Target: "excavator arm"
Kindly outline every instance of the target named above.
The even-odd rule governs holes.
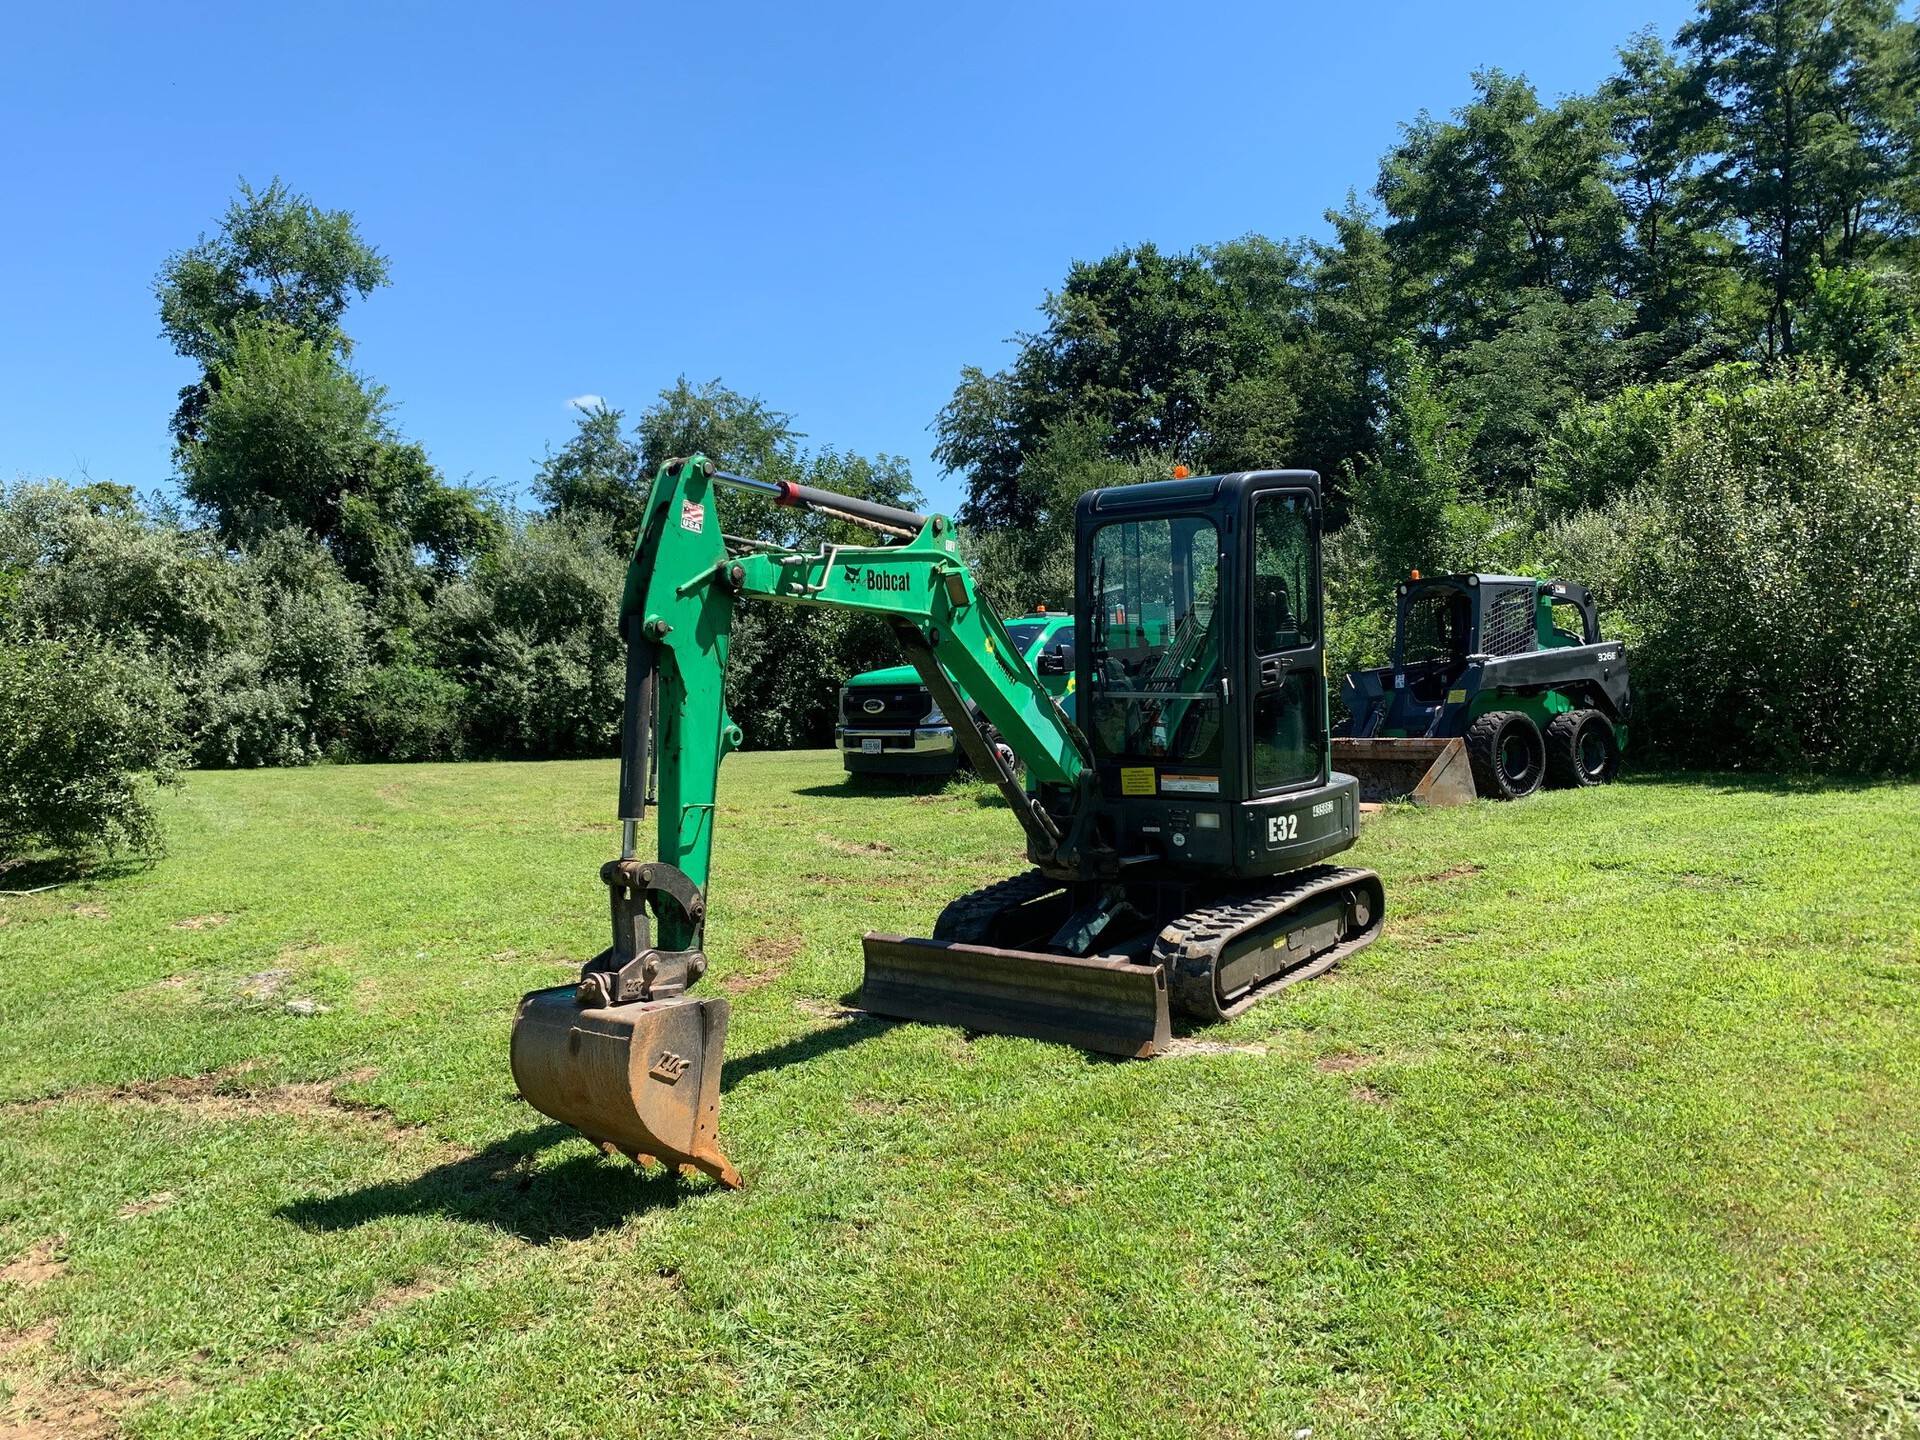
[[[1019,781],[1008,758],[973,719],[956,681],[1035,783],[1075,791],[1092,780],[1088,744],[1044,689],[962,560],[951,522],[855,498],[728,474],[699,455],[666,463],[654,480],[626,579],[619,620],[627,658],[619,789],[622,854],[600,871],[610,895],[614,943],[585,965],[579,982],[525,996],[514,1026],[511,1061],[521,1092],[537,1108],[576,1127],[610,1151],[692,1167],[733,1185],[739,1180],[717,1145],[717,1109],[728,1002],[684,993],[705,973],[704,927],[720,762],[743,738],[725,705],[725,674],[735,606],[751,599],[883,614],[960,737],[977,771],[998,781],[1038,856],[1054,856],[1074,840]],[[723,485],[762,493],[776,502],[866,526],[895,543],[796,549],[724,536],[715,497]],[[656,811],[652,859],[638,853],[648,808]]]
[[[643,819],[651,787],[658,786],[657,861],[680,869],[697,889],[706,886],[719,762],[742,738],[724,705],[724,681],[734,608],[743,598],[885,615],[983,775],[998,780],[1036,845],[1051,851],[1062,839],[1052,818],[1029,797],[955,692],[956,682],[1035,781],[1073,789],[1090,763],[1086,743],[1049,696],[962,560],[950,521],[795,485],[780,485],[727,474],[697,456],[663,466],[654,483],[626,581],[620,620],[628,655],[628,691],[622,749],[620,819],[631,827]],[[731,548],[721,531],[714,491],[725,486],[762,491],[778,502],[881,529],[903,543],[796,550],[748,541]]]

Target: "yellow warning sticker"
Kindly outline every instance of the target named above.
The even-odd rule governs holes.
[[[1465,689],[1454,689],[1447,692],[1446,703],[1451,704],[1463,704],[1467,698]]]
[[[1155,771],[1150,767],[1122,767],[1121,772],[1121,787],[1123,796],[1150,796],[1155,794]]]

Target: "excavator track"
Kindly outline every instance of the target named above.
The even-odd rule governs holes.
[[[1202,1024],[1232,1018],[1280,989],[1323,974],[1344,958],[1369,944],[1379,935],[1384,912],[1384,890],[1373,871],[1339,866],[1317,866],[1285,876],[1276,888],[1196,908],[1163,928],[1154,945],[1153,958],[1167,976],[1170,998],[1178,1009]]]
[[[943,908],[932,929],[932,939],[964,943],[992,943],[1005,916],[1022,907],[1063,890],[1065,885],[1036,869],[991,884],[956,898]]]

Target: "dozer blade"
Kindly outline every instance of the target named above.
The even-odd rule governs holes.
[[[1404,800],[1421,807],[1444,807],[1470,804],[1477,796],[1464,743],[1460,738],[1398,738],[1372,739],[1333,737],[1332,768],[1358,778],[1362,804]]]
[[[859,1006],[875,1015],[1057,1041],[1093,1051],[1131,1057],[1146,1057],[1166,1049],[1171,1039],[1166,981],[1161,968],[1118,959],[1075,958],[985,946],[869,933],[864,937],[865,975]]]
[[[575,1003],[576,985],[533,991],[522,998],[511,1034],[511,1068],[521,1094],[540,1112],[576,1129],[610,1153],[616,1150],[641,1164],[657,1161],[671,1167],[692,1167],[733,1188],[741,1186],[740,1176],[718,1147],[717,1128],[722,1061],[729,1011],[726,999],[682,997],[585,1008]]]

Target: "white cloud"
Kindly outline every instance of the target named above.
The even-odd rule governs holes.
[[[582,411],[586,411],[605,407],[605,401],[602,396],[595,394],[585,394],[568,399],[564,402],[567,408]]]

